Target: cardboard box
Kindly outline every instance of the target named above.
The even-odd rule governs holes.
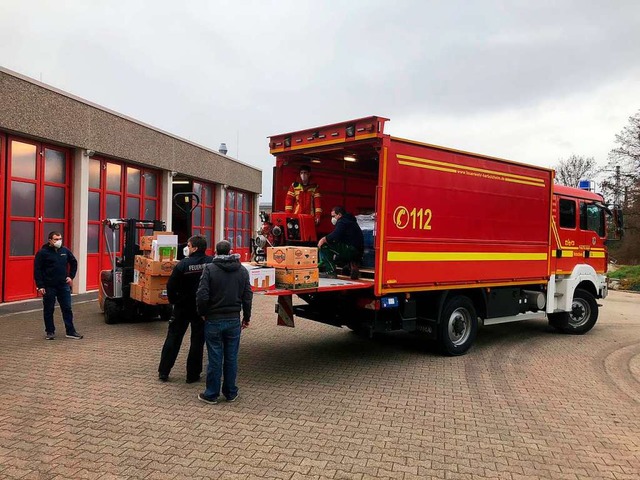
[[[154,290],[157,289],[166,289],[166,286],[168,278],[167,276],[152,276],[148,274],[139,272],[134,272],[134,282],[140,285],[140,287]],[[138,276],[136,280],[135,273],[138,273]]]
[[[140,250],[146,251],[150,251],[152,242],[154,240],[154,236],[152,235],[148,235],[150,236],[142,236],[140,239],[139,246]]]
[[[290,269],[303,268],[307,269],[317,267],[318,261],[318,254],[317,247],[305,247],[288,246],[284,247],[267,247],[267,266],[278,268],[286,268]]]
[[[141,287],[137,282],[136,284],[135,282],[130,284],[130,297],[135,300],[141,301],[142,297],[142,291]]]
[[[178,262],[174,260],[175,261],[155,261],[149,258],[140,256],[139,272],[153,276],[168,276],[172,274],[173,269]]]
[[[156,305],[169,304],[167,293],[166,289],[151,289],[144,287],[141,290],[141,302],[151,305]]]
[[[177,256],[177,235],[164,235],[159,237],[156,239],[152,240],[151,253],[151,258],[156,261],[175,260]]]
[[[249,277],[253,292],[254,291],[262,291],[276,288],[275,287],[275,279],[276,275],[275,268],[267,268],[258,266],[254,266],[247,264],[243,264],[249,273]]]
[[[146,267],[146,257],[142,255],[136,255],[134,258],[134,271],[143,272],[145,271]]]
[[[168,231],[164,232],[160,231],[154,231],[152,235],[148,235],[140,237],[140,250],[147,251],[151,251],[152,245],[153,240],[157,240],[159,236],[168,235],[173,235],[173,232]],[[177,244],[177,235],[176,237],[176,246]]]
[[[279,288],[292,289],[294,290],[318,287],[319,283],[319,273],[318,268],[294,269],[276,268],[276,286]]]

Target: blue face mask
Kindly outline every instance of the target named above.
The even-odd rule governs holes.
[[[190,251],[188,246],[185,246],[183,250],[183,253],[185,257],[189,257]]]
[[[334,226],[335,225],[337,224],[337,220],[339,220],[335,217],[333,217],[331,218],[331,222]]]

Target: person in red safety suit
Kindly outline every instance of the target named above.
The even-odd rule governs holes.
[[[322,212],[321,203],[321,195],[317,184],[309,183],[311,168],[307,165],[302,165],[299,170],[300,178],[300,182],[293,182],[289,188],[287,193],[285,207],[285,212],[308,214],[314,215],[316,226],[320,221]]]

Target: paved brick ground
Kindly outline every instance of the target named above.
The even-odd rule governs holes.
[[[181,479],[186,478],[329,478],[333,479],[390,478],[515,479],[538,478],[567,479],[640,479],[640,295],[613,292],[601,312],[601,320],[590,334],[578,338],[551,333],[543,321],[483,328],[473,352],[461,358],[443,358],[425,348],[417,337],[395,334],[370,341],[340,329],[302,320],[294,330],[275,326],[272,298],[256,297],[253,327],[243,333],[239,382],[242,398],[235,404],[204,405],[195,398],[202,386],[184,384],[184,350],[167,384],[157,382],[156,367],[167,324],[159,322],[105,326],[95,301],[75,305],[78,327],[86,339],[44,341],[40,312],[0,313],[0,478],[56,479],[103,478]],[[64,331],[58,316],[58,331]]]

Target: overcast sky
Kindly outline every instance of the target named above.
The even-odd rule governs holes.
[[[263,170],[263,201],[271,201],[271,170],[273,163],[266,136],[371,115],[389,117],[388,134],[549,167],[572,154],[591,156],[603,164],[617,134],[640,108],[640,0],[582,1],[343,0],[170,1],[160,0],[0,0],[0,65],[212,149],[225,141],[230,155]]]

